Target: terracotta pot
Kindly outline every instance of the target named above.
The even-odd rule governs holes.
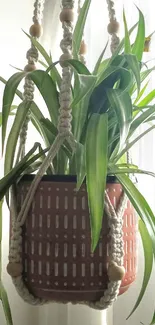
[[[100,240],[94,254],[91,253],[90,224],[86,188],[84,184],[80,191],[76,193],[76,178],[71,176],[44,176],[38,188],[35,196],[25,224],[23,228],[23,249],[22,253],[24,269],[23,276],[26,283],[30,291],[37,297],[60,301],[79,301],[83,300],[94,301],[99,299],[103,294],[108,282],[107,270],[108,252],[108,229],[106,216],[104,216]],[[126,274],[122,282],[120,293],[125,292],[134,280],[136,275],[137,253],[137,219],[133,208],[128,200],[126,211],[124,211],[124,223],[123,227],[124,237],[124,265],[126,270]],[[107,190],[111,201],[115,208],[118,205],[122,191],[122,186],[112,177],[108,179]],[[19,211],[34,176],[30,175],[25,175],[19,184],[17,200]]]

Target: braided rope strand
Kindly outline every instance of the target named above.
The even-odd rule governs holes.
[[[23,124],[20,134],[20,137],[19,152],[22,159],[25,155],[25,147],[27,136],[28,126],[30,119],[30,112],[28,112],[27,116]],[[33,101],[34,95],[34,85],[33,81],[29,78],[28,73],[25,79],[24,89],[23,96],[23,100],[28,101]],[[34,24],[40,24],[41,22],[43,13],[44,5],[45,0],[36,0],[34,4],[34,9],[33,16],[32,21],[33,19]],[[36,47],[34,45],[32,41],[31,42],[31,46],[29,50],[27,51],[26,56],[28,63],[27,67],[30,66],[35,67],[35,64],[38,60],[38,51]],[[18,154],[16,155],[19,157],[20,158]]]
[[[116,13],[114,7],[114,1],[112,0],[106,0],[107,2],[108,7],[109,17],[111,23],[113,22],[117,22],[116,17]],[[111,41],[111,46],[110,44],[111,52],[114,53],[118,46],[120,42],[120,40],[116,33],[117,32],[112,32]]]
[[[123,223],[123,218],[125,207],[126,207],[127,199],[126,195],[123,193],[118,207],[116,212],[111,202],[107,193],[106,191],[105,193],[105,212],[108,218],[108,223],[110,231],[109,234],[110,238],[109,249],[109,264],[115,262],[118,266],[122,267],[123,263],[123,260],[124,252],[123,250],[124,246],[122,229]],[[89,303],[88,305],[92,308],[100,310],[107,309],[116,300],[119,293],[120,285],[121,285],[121,281],[109,281],[108,286],[104,293],[104,296],[100,298],[100,300],[94,303]]]
[[[35,178],[30,187],[23,204],[20,212],[18,215],[17,212],[16,205],[14,204],[15,200],[14,194],[12,192],[12,199],[13,203],[11,207],[11,211],[13,216],[13,221],[12,234],[10,248],[8,270],[8,274],[10,268],[10,276],[11,274],[15,286],[20,296],[27,302],[34,305],[39,305],[47,302],[43,299],[39,299],[33,296],[28,290],[23,281],[21,274],[21,270],[22,258],[21,260],[22,242],[21,237],[22,231],[22,227],[25,221],[31,204],[38,185],[55,155],[56,155],[64,140],[68,137],[69,142],[72,146],[73,150],[75,150],[75,142],[72,135],[71,130],[71,111],[70,106],[71,94],[70,90],[71,80],[71,71],[69,67],[63,67],[62,76],[62,80],[60,100],[60,114],[58,124],[58,129],[59,133],[50,149]],[[69,54],[71,50],[72,34],[72,23],[63,23],[63,28],[64,32],[63,37],[63,41],[61,42],[62,48],[64,54]],[[63,8],[68,8],[72,9],[75,1],[69,1],[63,0],[62,2]],[[18,268],[15,277],[11,273],[13,267]],[[30,86],[29,82],[27,86]]]
[[[22,264],[21,252],[22,254],[22,230],[21,226],[24,225],[19,222],[17,215],[16,199],[14,194],[14,190],[12,187],[11,194],[11,206],[12,228],[12,234],[10,243],[9,258],[9,265],[18,265],[19,269]],[[46,302],[45,300],[34,297],[29,292],[24,283],[21,275],[16,277],[12,276],[13,282],[20,296],[27,302],[33,305],[39,305]],[[27,135],[28,125],[30,118],[30,114],[28,113],[22,127],[20,135],[20,139],[19,148],[17,156],[17,163],[19,159],[25,156],[25,146]],[[25,78],[24,90],[23,95],[23,100],[28,101],[33,101],[34,93],[34,84],[27,74]],[[39,24],[41,22],[44,5],[44,0],[36,0],[34,4],[34,10],[33,21],[35,24]],[[28,61],[28,65],[34,66],[38,59],[38,51],[35,47],[31,41],[31,48],[27,52],[26,57]]]

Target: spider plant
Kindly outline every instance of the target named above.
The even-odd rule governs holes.
[[[137,302],[132,312],[137,308],[145,292],[152,270],[153,261],[155,256],[155,217],[147,202],[128,175],[140,173],[155,176],[152,172],[139,169],[135,164],[127,162],[127,152],[144,136],[155,128],[155,107],[152,103],[155,96],[155,91],[148,92],[148,77],[155,68],[148,69],[142,62],[145,39],[145,25],[143,13],[139,10],[139,21],[128,31],[126,19],[124,14],[125,36],[113,55],[109,59],[104,59],[105,48],[97,61],[93,71],[89,71],[88,67],[77,60],[87,15],[91,0],[86,0],[83,6],[73,34],[73,59],[66,62],[73,69],[72,90],[72,131],[77,144],[75,153],[73,154],[69,145],[66,140],[51,165],[49,173],[65,175],[69,174],[77,176],[77,188],[78,190],[86,177],[92,237],[92,250],[95,250],[99,237],[101,228],[104,206],[104,195],[107,176],[115,176],[121,184],[126,194],[140,217],[139,228],[143,243],[145,260],[145,267],[143,283]],[[28,73],[28,77],[34,82],[46,104],[48,110],[47,114],[34,102],[28,102],[22,101],[22,95],[18,88],[21,81],[26,76],[26,72],[17,72],[7,81],[0,79],[6,84],[3,96],[2,119],[2,147],[4,154],[4,176],[0,181],[0,200],[6,195],[11,185],[17,183],[24,173],[33,173],[38,170],[46,153],[52,144],[58,132],[57,125],[59,110],[59,95],[61,83],[61,77],[56,66],[59,62],[53,64],[52,59],[40,43],[28,35],[43,57],[40,62],[44,69]],[[32,148],[21,161],[16,164],[16,150],[21,129],[28,112],[33,125],[44,141],[44,148],[38,143],[34,143]],[[6,135],[8,120],[15,94],[21,99],[21,104],[17,107],[10,133]],[[131,46],[130,36],[134,29],[137,29],[135,40]],[[144,124],[148,127],[141,133],[140,128]]]

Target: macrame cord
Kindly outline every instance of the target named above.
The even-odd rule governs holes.
[[[22,259],[21,255],[22,251],[22,227],[24,224],[34,196],[39,183],[64,141],[67,140],[72,148],[73,152],[76,150],[76,144],[71,129],[71,119],[72,119],[70,106],[71,100],[71,76],[72,78],[71,68],[64,61],[72,57],[72,38],[73,26],[72,21],[66,21],[62,18],[66,15],[67,11],[71,13],[74,6],[74,0],[62,0],[62,10],[61,17],[63,32],[63,38],[60,44],[63,53],[60,59],[62,70],[62,81],[60,95],[60,114],[58,122],[58,134],[39,170],[31,184],[19,214],[17,214],[16,197],[15,199],[13,188],[12,191],[11,209],[12,223],[12,232],[9,256],[9,263],[7,267],[8,272],[12,277],[15,286],[20,296],[27,302],[34,305],[38,305],[46,303],[48,301],[34,297],[28,290],[22,278]],[[103,297],[98,302],[89,302],[85,301],[80,303],[85,304],[95,309],[101,310],[109,307],[117,297],[122,279],[115,278],[115,271],[118,271],[124,274],[123,261],[124,252],[123,247],[122,230],[123,216],[127,200],[125,195],[123,193],[116,212],[111,203],[107,192],[105,192],[105,211],[108,217],[108,223],[110,231],[109,236],[110,240],[109,247],[109,263],[108,270],[109,282]],[[33,99],[34,86],[30,79],[27,76],[25,81],[24,94],[23,96],[25,100],[32,101]],[[34,24],[40,23],[43,6],[44,1],[37,0],[34,5],[35,9],[33,18]],[[38,58],[38,53],[32,45],[27,55],[28,59],[28,65],[34,65]],[[23,127],[20,140],[24,148],[29,117],[28,117]],[[115,18],[115,14],[112,1],[107,0],[110,19]],[[118,39],[114,32],[112,36],[111,48],[113,52],[116,46],[116,39],[118,44]],[[24,149],[21,153],[24,154]]]
[[[34,25],[31,26],[30,30],[31,35],[36,39],[40,37],[41,33],[41,24],[43,13],[44,5],[44,1],[46,0],[36,0],[34,4],[34,7],[33,18],[32,18]],[[28,124],[30,120],[30,112],[28,112],[28,113],[22,127],[20,135],[20,139],[19,148],[17,156],[17,164],[19,161],[21,157],[22,159],[25,155],[25,147],[27,135],[28,128]],[[25,72],[29,72],[35,70],[35,64],[38,60],[38,51],[36,47],[34,45],[32,40],[31,42],[31,46],[29,50],[27,52],[26,57],[28,61],[28,64],[24,67]],[[23,100],[26,101],[33,101],[34,95],[34,85],[33,81],[29,78],[28,73],[25,78],[24,90],[23,95]]]
[[[114,7],[114,1],[110,0],[106,0],[107,2],[108,7],[109,17],[110,22],[108,26],[108,31],[110,35],[111,33],[111,52],[114,53],[119,44],[120,41],[118,35],[117,37],[117,32],[119,28],[119,25],[116,19],[116,15]]]

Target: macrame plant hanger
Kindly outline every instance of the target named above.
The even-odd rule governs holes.
[[[74,153],[76,149],[76,142],[72,133],[71,124],[72,117],[70,104],[71,102],[71,82],[72,74],[71,67],[64,61],[72,58],[72,44],[74,8],[74,0],[62,0],[62,10],[60,15],[60,19],[62,23],[63,33],[63,38],[60,44],[63,53],[60,58],[60,63],[62,67],[62,80],[60,94],[60,113],[58,123],[58,134],[40,168],[31,184],[19,214],[17,212],[16,199],[12,190],[11,209],[12,224],[9,257],[9,262],[7,269],[20,296],[27,302],[33,305],[38,305],[50,302],[43,299],[37,298],[30,293],[23,280],[22,275],[22,227],[26,220],[31,204],[39,183],[64,141],[67,139]],[[109,257],[107,270],[109,281],[103,297],[98,301],[94,302],[82,301],[76,303],[84,304],[96,309],[100,310],[108,308],[116,299],[119,292],[121,281],[125,271],[123,265],[124,248],[122,231],[123,217],[126,204],[126,197],[123,193],[118,207],[116,212],[112,204],[106,191],[105,194],[105,211],[108,218],[109,234],[110,241],[109,244]],[[112,35],[111,48],[113,54],[119,43],[119,39],[117,35],[118,25],[115,15],[114,4],[111,0],[107,0],[110,20],[108,27],[108,32]],[[36,0],[34,4],[34,9],[33,24],[30,29],[31,36],[38,38],[41,34],[41,21],[44,4],[44,0]],[[27,54],[28,63],[24,70],[27,72],[35,70],[35,64],[38,59],[38,51],[31,42],[31,47]],[[28,123],[31,116],[28,115],[24,123],[20,136],[20,141],[18,158],[25,156],[25,146]],[[23,99],[27,102],[33,101],[34,85],[27,73],[25,80]],[[84,55],[86,51],[86,46],[84,40],[82,40],[80,52],[80,60],[85,63]],[[80,0],[78,3],[78,9],[80,12]]]

